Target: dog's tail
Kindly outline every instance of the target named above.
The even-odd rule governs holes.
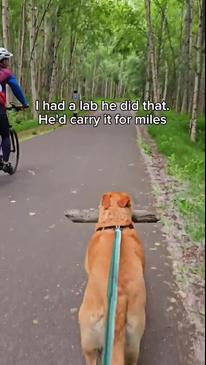
[[[118,300],[116,311],[115,335],[114,340],[113,354],[112,361],[112,365],[124,365],[125,353],[125,348],[126,328],[126,324],[127,304],[127,299],[126,295],[120,294],[119,293]]]

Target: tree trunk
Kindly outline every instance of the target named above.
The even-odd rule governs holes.
[[[205,52],[203,51],[203,56],[202,73],[200,86],[200,90],[199,107],[199,112],[204,115],[205,113],[205,54],[204,54]]]
[[[91,96],[93,100],[94,97],[95,88],[96,74],[96,62],[95,62],[93,70],[92,81]]]
[[[175,108],[176,112],[179,112],[180,108],[181,96],[181,91],[182,73],[182,69],[183,51],[184,50],[183,43],[183,30],[185,15],[185,13],[184,2],[182,7],[181,26],[180,39],[179,46],[179,54],[177,62],[178,67],[178,72],[177,83],[175,101]]]
[[[118,89],[119,83],[115,83],[114,97],[117,98],[118,96]]]
[[[49,102],[51,102],[55,96],[56,92],[56,86],[57,68],[57,52],[58,46],[57,39],[55,36],[54,43],[54,48],[53,50],[54,54],[52,68],[52,72],[50,85],[49,94]]]
[[[105,84],[104,89],[104,98],[107,99],[108,85],[108,79],[106,78],[105,82],[104,86]]]
[[[38,118],[38,114],[36,110],[35,109],[35,101],[38,99],[36,85],[36,74],[35,70],[36,70],[35,60],[34,53],[34,49],[35,45],[34,44],[35,37],[35,33],[34,14],[33,1],[32,0],[28,1],[28,22],[29,38],[30,58],[31,62],[30,63],[30,68],[31,86],[31,90],[33,106],[33,115],[36,120]]]
[[[123,96],[123,83],[121,83],[120,94],[119,96],[122,98]]]
[[[192,116],[190,124],[191,128],[190,134],[191,138],[192,141],[195,142],[197,133],[196,131],[197,127],[197,120],[198,100],[200,86],[201,68],[202,49],[203,33],[203,19],[205,7],[205,0],[202,0],[199,9],[199,17],[198,34],[197,38],[196,55],[196,66],[195,77],[194,86],[193,97],[192,112]]]
[[[118,83],[117,97],[118,95],[119,99],[122,95],[122,84],[121,79]]]
[[[49,50],[49,34],[50,30],[47,17],[46,15],[44,19],[44,23],[43,27],[44,29],[43,38],[43,61],[42,76],[43,80],[42,81],[42,85],[43,91],[48,90],[49,86],[48,78],[49,80],[48,72],[48,68],[45,67],[47,63],[47,59]]]
[[[18,77],[20,84],[22,84],[23,74],[23,62],[24,54],[25,36],[25,15],[26,5],[26,1],[24,0],[22,4],[21,19],[19,43],[19,49],[18,66]]]
[[[179,112],[180,96],[181,89],[181,85],[182,75],[180,69],[178,73],[177,89],[175,101],[175,108],[176,112]]]
[[[109,98],[112,99],[113,95],[113,81],[114,80],[110,79],[110,87],[109,94]]]
[[[164,42],[164,38],[166,22],[166,16],[167,6],[167,2],[164,2],[162,6],[160,5],[159,4],[159,1],[158,4],[159,5],[161,8],[161,17],[160,24],[161,22],[160,30],[158,38],[158,42],[157,57],[157,73],[159,78],[160,72],[162,61],[162,57]]]
[[[72,69],[74,56],[76,51],[77,43],[77,34],[79,21],[80,17],[80,13],[82,8],[83,0],[79,0],[78,5],[76,8],[76,15],[72,20],[72,22],[70,26],[70,44],[68,65],[67,82],[67,93],[66,97],[69,99],[72,95],[72,91],[73,92],[71,89],[72,83],[72,75],[73,71]]]
[[[2,0],[2,29],[3,43],[3,47],[9,49],[9,9],[8,0]]]
[[[78,61],[76,53],[75,52],[74,59],[72,73],[72,90],[78,90],[77,83],[78,85],[77,78],[78,78],[77,75],[77,67]]]
[[[125,85],[123,86],[122,97],[124,98],[126,94],[126,90],[127,92],[126,87]]]
[[[62,101],[64,98],[64,85],[65,83],[63,79],[62,81],[62,75],[66,74],[65,73],[66,65],[65,59],[66,59],[65,55],[66,57],[65,52],[65,47],[63,53],[62,57],[61,66],[62,74],[60,80],[60,97]]]
[[[146,70],[146,79],[145,90],[144,99],[145,101],[149,101],[150,97],[150,81],[151,83],[150,73],[151,69],[150,64],[151,63],[150,60],[149,42],[149,39],[147,39],[147,53]]]
[[[86,76],[83,80],[82,87],[82,91],[83,95],[82,95],[85,99],[86,97],[86,92],[87,94],[86,87],[87,87],[86,82]]]
[[[190,15],[189,40],[189,60],[188,65],[189,63],[188,76],[188,113],[191,113],[192,109],[192,104],[193,92],[192,94],[193,86],[193,72],[192,68],[193,54],[193,0],[191,0],[191,8]]]
[[[39,61],[38,64],[38,76],[37,89],[37,93],[41,99],[44,98],[44,79],[43,74],[44,76],[44,66],[43,62],[44,56],[44,44],[42,43],[40,47]],[[42,34],[44,31],[44,29],[42,29]]]
[[[189,93],[190,81],[191,67],[192,67],[191,63],[192,59],[191,55],[192,47],[192,14],[193,0],[187,0],[187,10],[186,14],[185,23],[184,50],[183,58],[184,62],[184,70],[183,76],[184,74],[183,83],[183,96],[181,109],[181,113],[186,113],[188,112],[189,100]]]
[[[166,0],[162,2],[158,0],[154,0],[154,2],[158,7],[160,10],[162,16],[161,25],[162,23],[161,30],[159,40],[159,50],[157,60],[157,67],[158,81],[160,78],[160,66],[162,62],[161,61],[161,55],[164,49],[163,44],[164,46],[165,40],[164,38],[163,40],[163,35],[167,32],[167,36],[169,47],[171,51],[171,61],[173,68],[172,72],[170,70],[171,77],[173,81],[173,85],[176,84],[177,75],[176,68],[176,59],[175,50],[172,42],[173,40],[172,38],[170,29],[170,25],[167,18],[167,13],[168,13],[167,9],[168,5],[168,1]],[[171,91],[171,99],[175,98],[174,97],[174,88],[172,88]],[[159,92],[159,96],[160,98],[160,94]]]
[[[98,89],[99,77],[96,77],[94,91],[94,96],[97,97],[98,95]]]
[[[49,91],[49,102],[51,102],[55,96],[56,91],[56,87],[57,67],[57,52],[59,44],[59,42],[57,38],[57,32],[59,13],[59,7],[57,7],[56,10],[54,18],[56,20],[53,25],[52,38],[53,42],[52,44],[52,48],[51,52],[53,57],[52,58],[52,68],[50,84]]]
[[[167,60],[165,63],[165,77],[164,88],[162,100],[165,101],[166,101],[167,97],[168,83],[168,78],[169,70]]]
[[[158,75],[157,71],[155,45],[153,31],[151,16],[151,0],[145,0],[146,15],[147,23],[147,30],[149,42],[150,59],[151,65],[152,74],[153,86],[153,91],[154,101],[155,103],[159,102],[159,88]]]
[[[76,50],[77,35],[76,30],[72,31],[71,29],[70,45],[69,60],[68,66],[67,83],[67,98],[69,99],[71,97],[72,93],[71,87],[72,77],[72,69],[74,54]]]

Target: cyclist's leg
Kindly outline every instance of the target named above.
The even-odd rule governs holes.
[[[3,154],[3,159],[4,163],[8,163],[11,147],[10,137],[9,124],[8,118],[6,113],[0,106],[0,133],[2,141],[1,142],[1,146]]]
[[[1,146],[2,142],[1,132],[0,135],[0,170],[2,170],[3,166],[3,154]]]

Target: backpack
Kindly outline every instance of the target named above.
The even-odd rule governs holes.
[[[12,75],[12,71],[6,68],[0,67],[0,105],[4,108],[6,108],[6,87],[5,89],[7,79]]]

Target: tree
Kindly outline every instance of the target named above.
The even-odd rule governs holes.
[[[18,51],[18,77],[20,84],[22,83],[23,73],[23,61],[25,44],[25,40],[26,30],[25,24],[26,18],[25,20],[26,4],[26,0],[25,0],[22,2],[21,15],[22,19],[21,24],[19,28],[19,35],[18,46],[19,44]]]
[[[151,15],[151,0],[145,0],[146,15],[147,25],[147,34],[148,38],[149,48],[148,50],[150,54],[149,58],[150,58],[152,74],[153,84],[153,98],[155,103],[159,102],[160,98],[158,76],[157,65],[156,56],[156,52],[154,38],[152,22]]]
[[[37,112],[35,108],[35,101],[38,100],[36,84],[36,74],[35,70],[36,70],[35,50],[35,10],[33,2],[33,0],[29,0],[28,3],[28,22],[29,38],[30,58],[30,69],[31,85],[31,89],[33,104],[33,114],[36,119],[38,117]]]
[[[190,86],[191,68],[193,67],[191,66],[192,60],[192,16],[193,0],[186,0],[186,7],[185,26],[184,43],[183,60],[184,64],[183,71],[183,95],[181,111],[183,113],[187,113],[189,109],[189,100],[190,92],[189,94]]]
[[[196,45],[198,25],[198,1],[188,0],[141,0],[137,1],[121,0],[112,1],[108,0],[56,0],[9,0],[2,2],[2,12],[1,23],[2,39],[6,37],[9,43],[9,47],[15,56],[12,62],[12,68],[17,75],[26,93],[34,104],[37,97],[46,100],[60,100],[70,98],[74,89],[78,89],[84,98],[109,97],[143,98],[158,102],[165,98],[170,107],[175,107],[177,111],[191,113],[193,101],[194,88],[197,66],[197,49]],[[197,110],[202,113],[204,109],[204,95],[205,61],[201,61],[201,72],[197,103]],[[35,118],[38,114],[33,110]]]
[[[5,48],[9,49],[9,5],[8,0],[2,0],[2,22],[3,44]]]
[[[203,38],[205,31],[203,25],[203,17],[205,13],[205,0],[201,0],[201,3],[199,7],[199,18],[198,33],[197,37],[196,54],[196,67],[194,85],[193,97],[192,110],[192,115],[190,124],[191,126],[191,131],[190,133],[191,139],[194,143],[196,141],[197,133],[197,120],[198,100],[200,88],[201,66],[202,54]]]

